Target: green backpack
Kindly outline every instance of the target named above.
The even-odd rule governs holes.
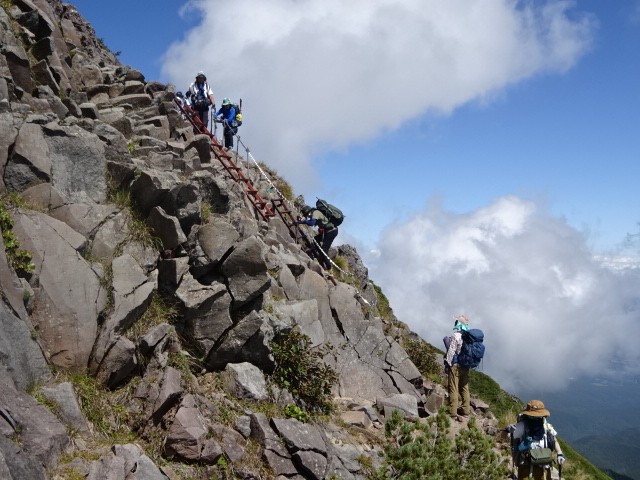
[[[316,203],[316,208],[328,218],[330,223],[335,227],[337,227],[343,223],[344,217],[342,211],[333,205],[319,198]]]

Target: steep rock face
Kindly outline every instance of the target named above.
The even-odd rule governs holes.
[[[308,337],[313,347],[331,346],[323,360],[341,376],[332,393],[343,398],[344,420],[374,435],[388,413],[397,408],[410,417],[427,414],[438,402],[399,343],[385,334],[386,325],[362,299],[374,304],[376,297],[356,250],[343,245],[340,250],[352,267],[352,285],[334,281],[305,252],[280,217],[265,222],[246,198],[243,182],[235,182],[217,158],[223,153],[204,135],[194,136],[190,125],[174,110],[174,86],[146,81],[141,72],[122,64],[99,44],[92,29],[71,6],[56,0],[15,0],[7,10],[0,8],[0,191],[21,195],[28,203],[8,202],[5,207],[18,245],[31,254],[32,267],[18,275],[0,254],[0,362],[4,368],[0,374],[0,478],[46,478],[68,440],[63,423],[86,439],[96,434],[82,414],[94,413],[90,392],[100,388],[98,398],[113,400],[102,429],[110,431],[126,427],[192,479],[200,472],[189,464],[209,465],[208,478],[216,478],[221,455],[241,472],[251,436],[258,444],[260,458],[281,478],[366,478],[358,459],[364,456],[377,466],[377,447],[366,445],[336,425],[313,425],[286,418],[269,419],[236,399],[280,402],[279,408],[296,401],[288,391],[265,388],[265,378],[274,368],[271,340],[295,328]],[[136,446],[115,444],[88,462],[75,446],[73,464],[56,467],[74,470],[88,478],[178,478],[168,470],[164,472]],[[273,201],[271,183],[259,172],[244,165],[240,168],[263,197]],[[26,393],[35,384],[38,399],[53,409],[59,420]],[[53,379],[48,366],[68,376],[69,382]],[[87,374],[98,382],[93,388],[79,383]],[[16,451],[16,434],[29,455]],[[238,413],[234,423],[229,420],[228,411]],[[214,374],[226,370],[218,381]],[[33,428],[39,421],[44,431]]]
[[[14,230],[22,246],[32,253],[38,287],[35,292],[32,320],[37,329],[41,332],[43,344],[52,363],[58,366],[80,370],[86,368],[98,327],[98,314],[105,305],[107,298],[97,273],[82,257],[80,252],[86,243],[85,238],[63,223],[39,212],[18,212],[15,218]]]

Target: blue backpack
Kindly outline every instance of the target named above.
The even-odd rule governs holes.
[[[485,353],[485,347],[483,343],[484,335],[481,329],[470,329],[470,330],[462,332],[462,337],[463,343],[460,352],[457,356],[457,364],[464,368],[470,369],[478,367]]]

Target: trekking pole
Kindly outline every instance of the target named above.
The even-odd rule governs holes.
[[[559,463],[558,467],[559,479],[560,480],[562,480],[562,464]]]
[[[515,452],[513,438],[513,434],[514,428],[511,427],[513,426],[509,426],[510,440],[511,460],[512,468],[511,479],[513,480],[517,479],[517,477],[515,469]]]

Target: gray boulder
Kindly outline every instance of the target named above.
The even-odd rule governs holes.
[[[97,369],[96,378],[105,384],[108,388],[116,388],[133,373],[137,366],[136,348],[132,341],[123,336],[116,335],[115,338],[109,346]]]
[[[125,461],[123,458],[112,456],[104,456],[99,459],[92,462],[90,468],[89,475],[85,478],[88,480],[125,480],[126,473],[125,468]]]
[[[226,331],[233,325],[229,310],[231,299],[224,284],[215,281],[210,285],[202,285],[187,272],[175,293],[182,304],[184,312],[183,316],[186,332],[200,347],[203,351],[208,352],[222,335]]]
[[[61,193],[57,190],[49,183],[40,183],[23,191],[21,195],[29,204],[33,205],[36,209],[40,209],[44,211],[50,211],[63,206],[65,204],[65,200]]]
[[[124,210],[110,218],[101,225],[96,232],[93,241],[91,249],[91,254],[96,258],[104,260],[111,260],[117,248],[127,240],[130,236],[129,221],[130,223],[131,215],[128,211]]]
[[[406,418],[410,421],[414,421],[419,418],[417,401],[415,396],[408,394],[394,394],[386,397],[380,397],[376,399],[376,406],[379,411],[383,412],[386,419],[390,418],[392,413],[397,410],[401,412],[405,418]]]
[[[272,428],[265,414],[259,413],[253,413],[251,416],[251,437],[255,439],[263,448],[263,457],[269,465],[276,476],[282,476],[286,478],[291,478],[295,475],[298,475],[298,471],[291,458],[291,456],[276,432]]]
[[[69,427],[80,433],[85,434],[90,433],[89,425],[81,410],[72,385],[69,381],[54,386],[42,388],[42,395],[55,404],[57,408],[57,412],[58,416],[62,422]]]
[[[21,453],[27,456],[21,464],[31,464],[30,470],[38,471],[42,468],[52,466],[69,441],[65,428],[53,415],[48,409],[38,403],[30,396],[15,387],[14,383],[4,368],[0,366],[0,403],[6,412],[10,412],[8,419],[12,420],[8,427],[14,430],[12,434],[21,446]],[[0,423],[6,424],[7,418],[3,414],[0,418]],[[12,452],[4,452],[5,460],[8,454]],[[13,472],[10,464],[9,469]],[[0,438],[4,438],[4,434]]]
[[[65,223],[77,232],[88,238],[95,230],[111,216],[116,214],[118,208],[113,205],[100,205],[89,201],[85,203],[72,203],[64,205],[54,209],[50,213],[51,216]]]
[[[267,272],[267,268],[264,255],[265,246],[255,235],[239,243],[222,265],[222,272],[228,278],[229,288],[231,294],[234,302],[234,308],[237,308],[259,296],[269,288],[271,281]]]
[[[319,427],[313,425],[300,422],[294,419],[279,419],[277,418],[272,420],[273,428],[281,437],[292,456],[294,462],[300,470],[313,479],[322,480],[325,476],[328,464],[328,451],[325,437]]]
[[[106,304],[107,297],[97,274],[78,252],[85,246],[85,238],[61,222],[38,212],[20,212],[14,219],[14,231],[22,247],[32,253],[39,285],[35,295],[32,319],[39,329],[43,346],[48,353],[52,363],[60,367],[76,369],[80,371],[86,368],[92,346],[96,337],[98,314]]]
[[[216,216],[211,219],[210,223],[202,226],[197,233],[197,239],[202,249],[212,263],[217,263],[223,259],[231,250],[240,237],[240,236],[233,226],[225,220]]]
[[[20,129],[17,136],[11,158],[5,167],[4,176],[5,185],[10,189],[16,191],[22,191],[37,184],[51,182],[52,166],[51,155],[41,126],[33,123],[24,123]]]
[[[131,185],[131,196],[143,215],[148,215],[152,208],[161,205],[172,188],[181,183],[179,178],[173,172],[151,171],[143,170]]]
[[[156,284],[153,278],[149,279],[134,259],[129,254],[124,254],[114,260],[112,264],[113,283],[113,311],[102,327],[94,348],[90,365],[91,371],[97,374],[100,379],[110,386],[115,386],[129,374],[135,367],[135,346],[128,340],[120,336],[144,313],[151,301],[153,293],[156,289]]]
[[[106,199],[106,182],[105,178],[106,162],[104,144],[97,136],[77,126],[64,126],[49,124],[43,128],[51,160],[52,184],[68,199],[75,202],[81,202],[88,197],[96,203],[103,203]]]
[[[164,249],[168,249],[173,250],[181,244],[186,242],[187,239],[183,231],[177,218],[166,213],[161,207],[157,206],[152,209],[147,221],[154,233],[161,241]]]
[[[210,350],[206,358],[205,363],[208,369],[213,370],[223,369],[229,363],[236,363],[251,360],[252,353],[249,348],[244,347],[259,331],[265,320],[261,315],[254,311],[252,311],[241,319],[230,329],[224,335],[218,346]],[[253,364],[260,364],[254,361]]]
[[[166,452],[170,457],[175,456],[181,459],[191,461],[196,461],[200,460],[201,455],[208,432],[205,420],[197,407],[193,398],[191,395],[187,395],[179,408],[169,429],[165,445]]]
[[[42,382],[50,378],[51,374],[45,359],[39,346],[33,339],[29,326],[21,319],[12,314],[4,303],[0,301],[0,363],[4,365],[17,387],[23,390],[29,386]]]
[[[260,401],[268,399],[268,394],[266,380],[264,374],[259,368],[248,362],[227,365],[222,373],[222,379],[225,391],[238,398]]]

